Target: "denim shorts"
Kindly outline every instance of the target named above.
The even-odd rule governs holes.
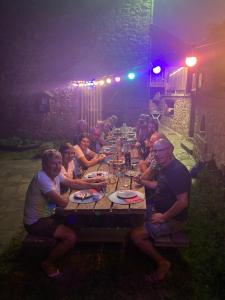
[[[153,223],[149,220],[144,223],[144,227],[149,236],[154,239],[159,237],[171,234],[171,233],[179,231],[183,229],[184,227],[184,223],[173,219],[169,221],[162,223]]]

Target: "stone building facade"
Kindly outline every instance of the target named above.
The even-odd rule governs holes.
[[[162,100],[164,108],[163,111],[163,115],[161,120],[163,124],[177,132],[186,138],[190,137],[189,136],[190,124],[191,102],[190,96],[185,96],[179,95],[181,96],[163,96],[161,102]],[[167,103],[169,102],[172,107],[171,106],[171,111],[168,112],[168,107]]]
[[[224,40],[219,43],[209,43],[196,49],[197,54],[202,59],[198,63],[195,68],[188,70],[186,81],[184,81],[184,76],[180,76],[184,69],[178,68],[174,73],[173,80],[167,76],[165,88],[165,94],[161,96],[161,110],[162,112],[161,123],[171,128],[193,143],[193,154],[198,161],[215,163],[216,167],[225,173],[225,86],[224,82],[225,70],[225,60],[224,56],[225,46]]]

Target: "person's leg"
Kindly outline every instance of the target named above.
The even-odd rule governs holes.
[[[164,279],[169,270],[171,265],[170,262],[163,257],[161,255],[154,247],[148,233],[147,232],[144,226],[143,226],[133,230],[131,233],[131,237],[135,245],[154,260],[157,264],[157,268],[155,272],[157,279],[160,280]]]
[[[71,249],[72,249],[76,241],[76,235],[74,231],[68,227],[64,225],[58,225],[53,235],[57,240],[57,243],[48,256],[42,263],[41,265],[45,272],[50,276],[58,273],[58,269],[56,265],[55,264],[58,259],[62,257]]]

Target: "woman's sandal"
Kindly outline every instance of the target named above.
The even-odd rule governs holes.
[[[47,269],[44,265],[40,266],[42,267],[42,272],[43,270],[44,274],[48,276],[48,278],[54,279],[58,279],[58,278],[62,277],[63,273],[61,272],[60,271],[58,268],[53,272],[49,272],[49,270],[47,270]]]
[[[145,281],[151,284],[155,284],[159,283],[163,281],[167,278],[169,277],[170,273],[170,267],[166,272],[162,272],[161,275],[157,273],[157,270],[154,272],[145,276]]]

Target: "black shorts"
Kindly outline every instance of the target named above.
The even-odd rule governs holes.
[[[64,222],[62,218],[59,218],[53,215],[53,216],[42,218],[41,218],[36,222],[30,225],[26,224],[24,224],[24,226],[28,233],[32,235],[37,235],[42,236],[53,237],[56,230],[59,225],[64,224]]]

